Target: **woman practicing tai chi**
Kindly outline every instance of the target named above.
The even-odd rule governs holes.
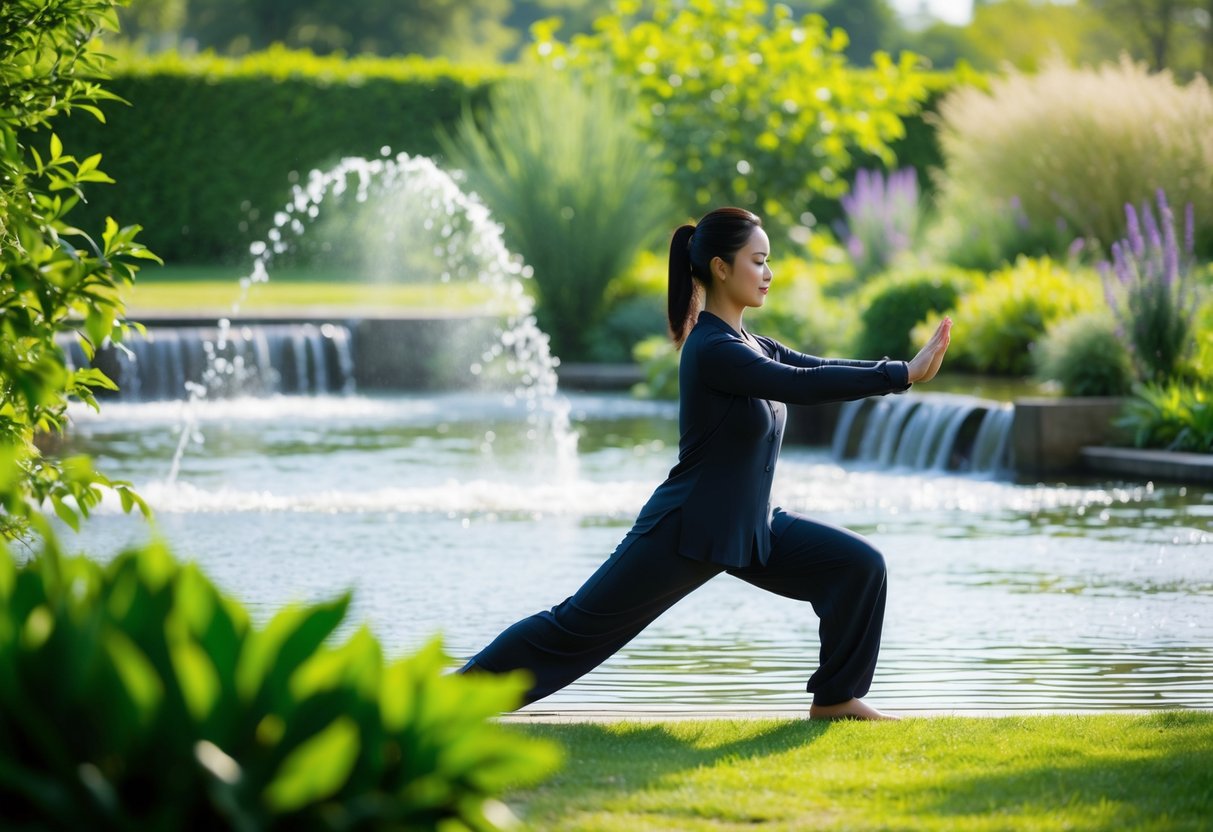
[[[741,323],[746,307],[762,307],[774,276],[768,266],[769,242],[757,216],[739,208],[722,208],[674,231],[669,260],[669,321],[674,342],[681,345],[678,462],[656,490],[617,549],[576,593],[556,606],[514,623],[463,667],[462,672],[529,671],[534,681],[524,700],[532,703],[566,686],[607,659],[680,599],[722,571],[782,596],[809,602],[820,619],[820,664],[807,683],[811,718],[890,718],[860,700],[869,690],[877,660],[886,596],[885,563],[879,551],[857,534],[770,505],[770,492],[786,419],[786,404],[820,404],[903,391],[936,375],[950,340],[951,320],[944,318],[927,345],[910,362],[824,359],[796,352],[771,339],[749,333]]]

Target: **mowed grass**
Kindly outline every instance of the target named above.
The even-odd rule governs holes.
[[[1161,712],[1149,715],[1043,716],[999,718],[914,718],[895,723],[821,723],[781,720],[686,721],[519,725],[523,733],[556,741],[567,750],[564,768],[539,787],[506,795],[506,801],[532,830],[590,830],[632,832],[639,830],[1052,830],[1213,830],[1213,712]]]
[[[321,270],[284,269],[273,272],[268,282],[252,283],[242,296],[240,281],[244,274],[238,269],[219,266],[178,266],[174,267],[150,267],[140,272],[133,287],[125,296],[128,316],[137,320],[140,314],[155,313],[184,314],[198,313],[225,314],[238,302],[241,312],[274,310],[301,313],[356,310],[383,313],[470,313],[492,309],[495,305],[492,288],[477,281],[445,284],[437,281],[369,282],[344,273]]]

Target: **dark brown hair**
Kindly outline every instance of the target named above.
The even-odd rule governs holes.
[[[745,246],[756,228],[761,227],[761,219],[750,211],[734,207],[717,208],[702,217],[696,225],[685,224],[675,230],[671,242],[669,263],[668,316],[671,338],[680,347],[697,317],[698,312],[696,280],[705,292],[711,281],[710,264],[715,257],[720,257],[731,265],[737,252]]]

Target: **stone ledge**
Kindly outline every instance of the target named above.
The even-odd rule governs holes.
[[[1095,446],[1086,446],[1081,449],[1081,457],[1085,468],[1090,471],[1139,478],[1165,480],[1187,483],[1213,483],[1213,454],[1205,454]]]
[[[560,389],[578,391],[627,391],[634,385],[643,381],[645,377],[643,367],[632,363],[562,363],[556,368]]]

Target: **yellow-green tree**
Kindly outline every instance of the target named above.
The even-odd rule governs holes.
[[[905,134],[901,117],[915,112],[927,93],[915,56],[906,53],[897,61],[878,51],[870,68],[854,69],[844,55],[848,35],[840,29],[829,30],[821,16],[810,15],[796,19],[786,7],[761,0],[659,0],[651,5],[621,0],[596,25],[595,34],[574,36],[569,44],[557,40],[554,22],[536,25],[534,54],[554,69],[587,70],[605,64],[633,91],[641,105],[638,119],[646,135],[662,149],[665,170],[688,212],[730,202],[760,212],[776,230],[795,232],[806,220],[802,216],[811,196],[839,196],[847,189],[843,175],[858,152],[894,162],[889,143]]]

